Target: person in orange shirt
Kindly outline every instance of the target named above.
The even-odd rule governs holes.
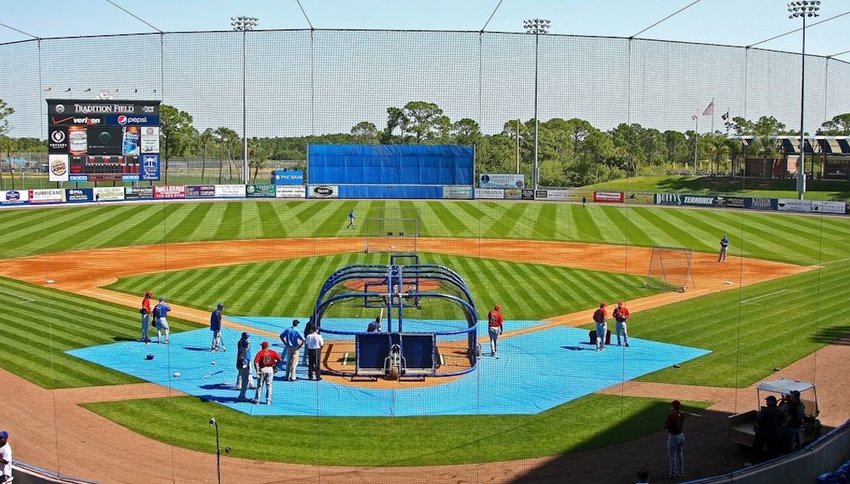
[[[630,315],[629,311],[622,302],[618,302],[617,305],[612,314],[616,322],[617,344],[619,347],[621,344],[621,334],[626,347],[629,347],[629,343],[627,331],[627,320]]]
[[[149,333],[149,326],[152,309],[151,305],[152,291],[147,291],[144,296],[140,309],[141,319],[141,331],[142,335],[141,339],[145,344],[149,344],[150,340]]]
[[[596,340],[596,351],[603,351],[604,349],[607,330],[607,306],[605,302],[601,302],[599,308],[593,313],[593,320],[596,324],[596,331],[597,335]]]

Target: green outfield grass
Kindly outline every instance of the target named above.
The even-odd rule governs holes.
[[[263,316],[287,315],[300,317],[311,314],[322,285],[335,270],[350,264],[388,264],[387,254],[348,253],[336,255],[281,261],[234,265],[143,275],[120,279],[108,288],[132,294],[141,294],[152,288],[157,295],[165,288],[170,302],[206,310],[220,301],[225,301],[227,314]],[[420,254],[420,264],[439,264],[453,269],[463,277],[469,287],[482,320],[493,305],[500,304],[507,319],[537,320],[593,307],[600,300],[628,300],[653,294],[657,292],[642,287],[643,277],[572,269],[534,264],[524,264],[490,259],[431,254]],[[422,311],[406,312],[407,316],[434,319],[456,319],[463,318],[457,307],[451,308],[445,305],[430,308],[427,298]]]
[[[353,207],[361,221],[370,214],[418,210],[422,221],[421,234],[427,237],[504,238],[571,241],[648,246],[656,245],[686,247],[705,252],[714,252],[723,233],[729,234],[732,254],[808,265],[843,258],[850,254],[850,217],[794,215],[745,211],[645,207],[592,204],[584,209],[579,204],[490,202],[485,201],[246,201],[238,202],[131,204],[52,208],[43,210],[21,209],[0,210],[0,258],[5,258],[69,250],[196,241],[291,237],[328,237],[361,235],[362,223],[354,230],[345,230],[348,210]]]
[[[615,190],[620,191],[708,194],[749,197],[786,198],[797,198],[796,179],[785,179],[781,180],[754,178],[742,178],[677,176],[643,176],[609,181],[579,188],[580,190],[595,191]],[[839,200],[850,201],[850,180],[807,180],[806,199],[817,200]]]
[[[134,377],[67,355],[67,350],[136,339],[140,337],[140,324],[138,310],[7,279],[0,279],[0,367],[45,388],[64,388],[141,382]],[[196,324],[169,318],[170,326],[174,332],[198,328]]]
[[[601,395],[590,395],[536,415],[367,418],[287,417],[255,417],[191,397],[141,400],[86,404],[85,407],[136,432],[167,443],[205,452],[215,452],[215,439],[211,437],[208,420],[212,415],[219,423],[222,447],[232,447],[232,456],[246,459],[291,462],[304,464],[346,466],[414,466],[463,464],[511,460],[587,450],[617,444],[657,432],[669,411],[669,401]],[[692,411],[706,408],[708,403],[684,402]],[[257,428],[262,428],[262,434],[279,438],[258,438]]]

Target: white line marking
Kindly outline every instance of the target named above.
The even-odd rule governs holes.
[[[347,352],[345,353],[344,354],[343,362],[342,364],[343,366],[347,366],[348,357],[349,353]]]
[[[784,289],[782,290],[756,297],[747,299],[740,301],[744,304],[748,303],[764,298],[777,295],[789,291],[789,289]]]

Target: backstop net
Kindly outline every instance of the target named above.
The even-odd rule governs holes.
[[[655,289],[685,291],[690,287],[694,287],[694,280],[692,272],[693,249],[689,248],[663,247],[653,246],[648,271],[643,286]]]

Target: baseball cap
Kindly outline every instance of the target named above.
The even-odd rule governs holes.
[[[293,320],[292,325],[293,323],[293,326],[300,324],[300,321],[298,319],[294,319],[296,320]]]
[[[499,305],[495,305],[494,309],[498,311],[499,310],[501,309],[501,306]]]
[[[243,340],[244,339],[247,339],[249,337],[249,333],[247,332],[243,332],[241,336]]]
[[[604,302],[600,302],[600,307],[605,307],[608,305]]]
[[[8,439],[9,435],[9,433],[8,432],[4,430],[5,431],[0,431],[0,439]]]
[[[789,393],[793,396],[798,397],[800,396],[800,392],[797,390],[793,390]]]
[[[777,401],[776,397],[772,395],[770,395],[765,398],[766,401],[776,403]]]
[[[145,297],[152,297],[152,293],[151,291],[147,291],[145,294]]]
[[[160,296],[158,300],[161,302],[165,302],[166,300],[167,299],[163,296]]]
[[[679,409],[681,406],[681,402],[678,400],[673,400],[671,404],[674,409]]]
[[[223,303],[218,303],[217,306],[218,310],[219,309],[225,308],[224,307]]]
[[[267,348],[269,345],[268,341],[264,341],[261,343],[261,347],[263,348]]]

